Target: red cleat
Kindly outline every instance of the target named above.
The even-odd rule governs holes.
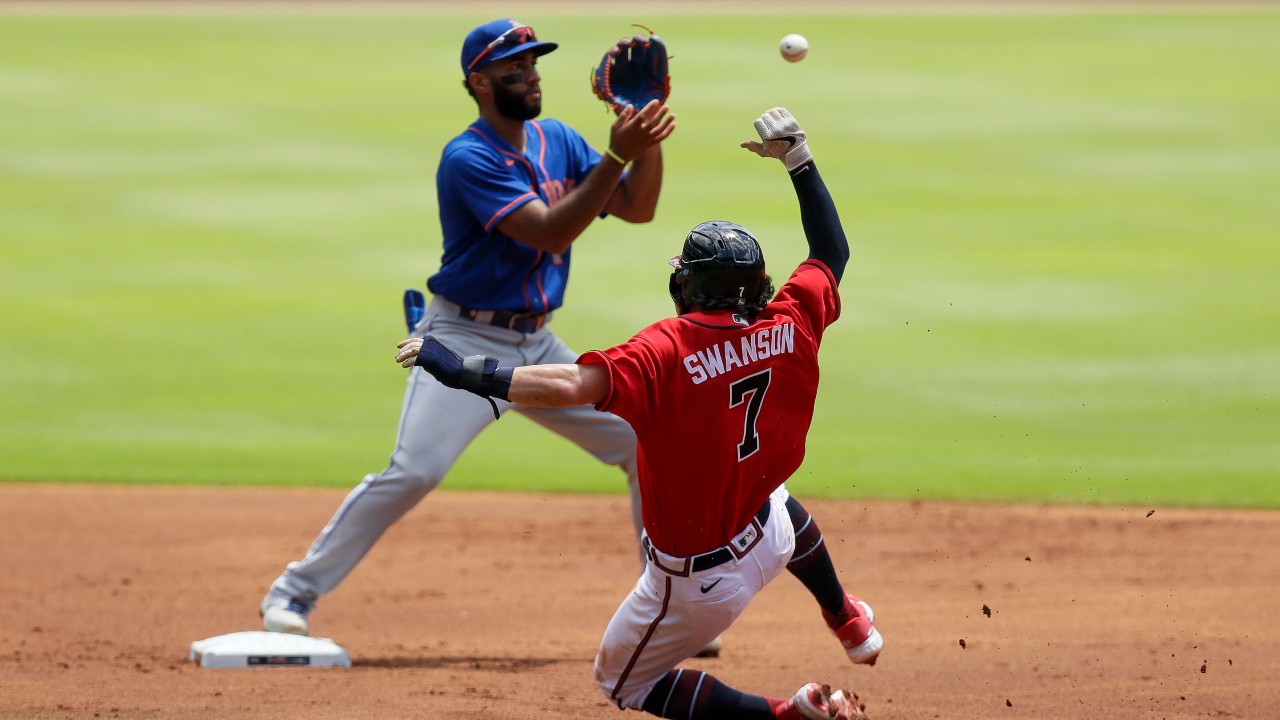
[[[858,696],[853,691],[837,690],[833,693],[828,685],[813,682],[804,686],[790,699],[777,710],[776,717],[780,720],[848,720],[866,717],[858,701]]]
[[[839,617],[823,611],[824,621],[840,641],[851,661],[857,664],[874,665],[884,645],[883,637],[873,625],[874,613],[868,603],[846,592],[844,608]]]

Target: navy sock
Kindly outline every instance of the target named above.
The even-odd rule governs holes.
[[[820,530],[810,515],[793,496],[785,503],[796,534],[796,548],[786,569],[808,589],[823,610],[833,615],[839,615],[843,612],[845,594],[834,567]]]
[[[727,686],[705,672],[693,670],[677,669],[670,671],[654,688],[644,702],[642,709],[646,712],[663,718],[687,720],[773,720],[775,716],[766,698],[741,692]]]

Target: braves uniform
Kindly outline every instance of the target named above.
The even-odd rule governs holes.
[[[667,285],[678,316],[651,325],[624,344],[580,356],[577,366],[512,367],[493,357],[464,354],[434,336],[402,340],[396,362],[424,369],[445,384],[487,398],[513,399],[534,406],[554,407],[588,403],[626,419],[638,436],[638,469],[643,505],[643,546],[650,562],[606,628],[595,663],[595,682],[615,704],[667,718],[769,720],[848,720],[865,716],[856,693],[811,681],[787,699],[744,693],[701,671],[677,667],[734,622],[755,595],[784,569],[801,582],[820,606],[824,621],[854,664],[874,665],[884,645],[869,604],[844,589],[816,522],[783,485],[803,460],[819,382],[818,352],[825,329],[840,315],[839,282],[849,258],[849,246],[832,199],[813,162],[804,131],[785,107],[762,114],[754,123],[762,142],[743,142],[741,148],[782,161],[796,189],[809,255],[775,296],[759,242],[742,226],[718,219],[701,223],[688,233]]]
[[[577,362],[606,366],[612,389],[595,408],[625,417],[639,437],[639,468],[646,544],[652,561],[605,631],[594,671],[598,687],[621,707],[640,708],[653,686],[678,664],[731,625],[758,591],[785,568],[794,550],[795,532],[786,512],[787,492],[783,483],[802,463],[819,380],[817,355],[823,332],[839,315],[840,307],[836,278],[825,264],[812,258],[799,267],[761,314],[752,322],[731,311],[691,312],[655,323],[621,346],[584,354]],[[689,448],[690,438],[697,438],[697,449]]]
[[[520,153],[481,119],[445,146],[437,175],[439,210],[444,241],[441,269],[427,280],[434,297],[413,333],[439,337],[470,354],[491,355],[510,365],[571,363],[578,357],[546,327],[553,311],[561,306],[570,266],[570,251],[554,255],[513,240],[496,228],[505,216],[538,197],[550,207],[581,182],[601,158],[573,128],[553,119],[525,121],[526,150]],[[394,522],[437,486],[465,448],[495,418],[488,404],[473,396],[449,390],[418,368],[408,377],[395,448],[385,471],[369,475],[348,495],[301,561],[291,563],[272,586],[262,607],[291,600],[305,616],[320,596],[336,587]],[[582,447],[603,462],[623,468],[635,493],[635,437],[630,427],[616,416],[594,412],[590,407],[547,409],[520,406],[517,411]],[[638,508],[633,500],[633,515],[638,527]],[[499,401],[503,411],[511,404]]]

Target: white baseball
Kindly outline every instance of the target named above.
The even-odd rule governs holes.
[[[798,62],[806,56],[809,48],[808,42],[804,36],[792,33],[783,37],[780,43],[780,51],[783,58],[789,62]]]

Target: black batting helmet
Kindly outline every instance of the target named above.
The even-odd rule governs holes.
[[[705,309],[731,309],[752,318],[759,314],[774,292],[771,280],[765,272],[765,261],[758,241],[748,230],[736,224],[724,221],[709,221],[696,226],[686,237],[681,255],[669,261],[676,270],[672,273],[669,284],[670,295],[683,314],[695,305]]]

